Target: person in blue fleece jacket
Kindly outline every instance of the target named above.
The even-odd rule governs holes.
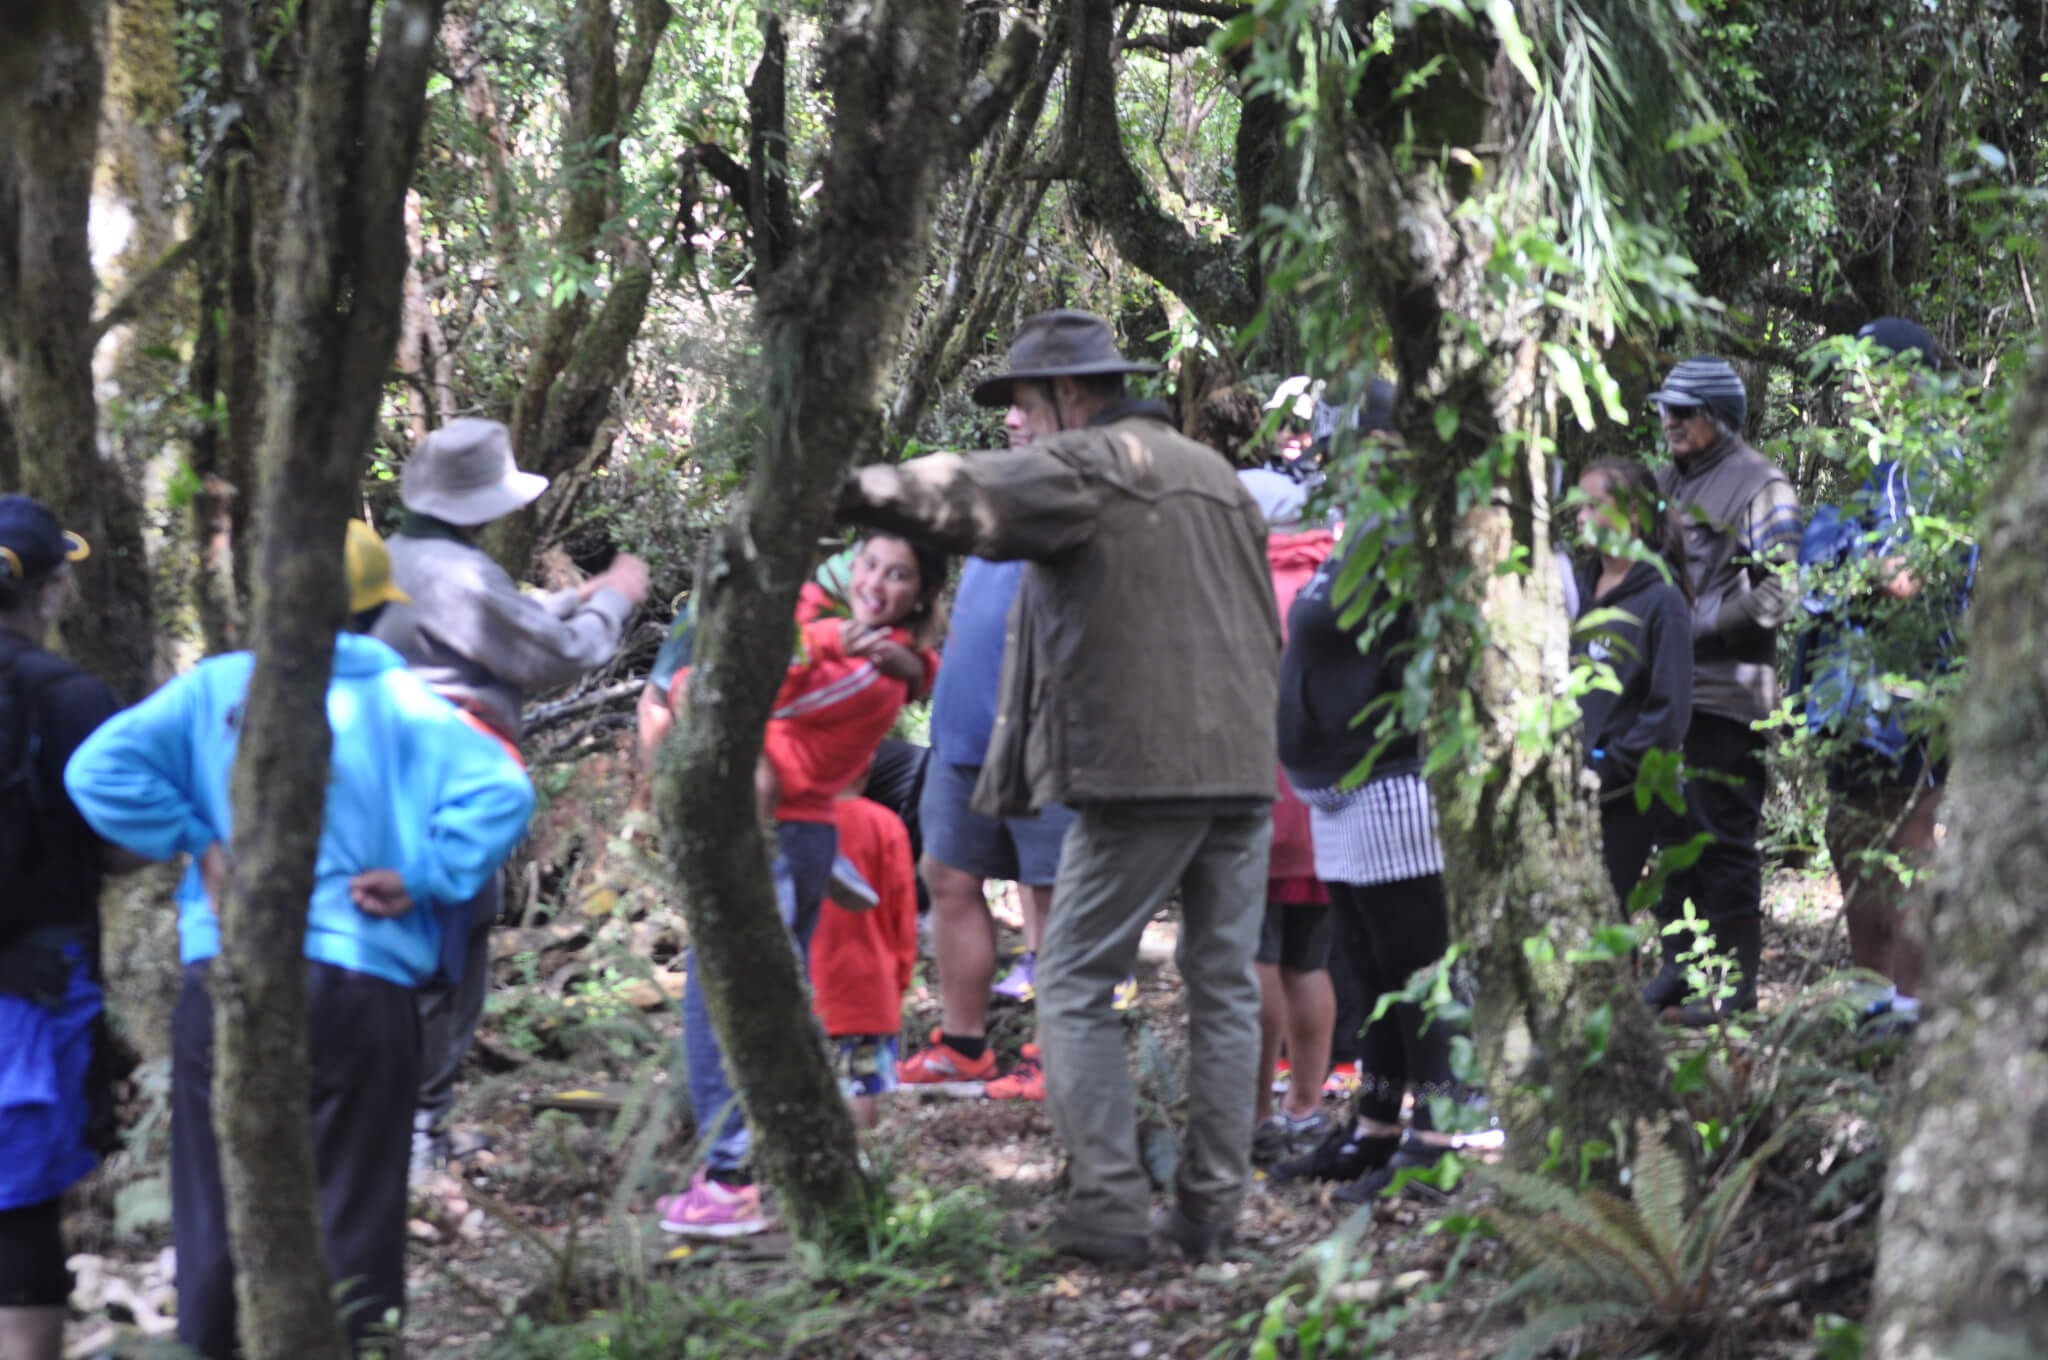
[[[395,1317],[402,1308],[410,1105],[417,1086],[420,1051],[413,990],[436,970],[444,912],[470,899],[524,833],[533,803],[531,782],[509,755],[412,674],[396,651],[364,634],[383,605],[405,598],[390,582],[389,557],[369,525],[351,522],[347,544],[352,631],[338,637],[328,695],[331,770],[306,937],[311,1049],[311,1113],[325,1251],[349,1331],[358,1345],[396,1349]],[[85,820],[106,839],[152,860],[185,853],[194,858],[178,891],[182,986],[173,1031],[173,1232],[178,1262],[179,1340],[203,1356],[226,1360],[235,1350],[234,1286],[217,1147],[211,1122],[212,1012],[206,977],[220,940],[211,892],[219,886],[233,829],[230,783],[253,656],[237,653],[209,659],[103,725],[72,755],[65,784]]]

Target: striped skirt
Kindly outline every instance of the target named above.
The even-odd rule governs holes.
[[[1426,782],[1419,774],[1404,774],[1373,781],[1355,789],[1328,788],[1295,790],[1309,809],[1317,877],[1322,881],[1366,885],[1401,881],[1443,872],[1443,856],[1437,837],[1433,806]]]

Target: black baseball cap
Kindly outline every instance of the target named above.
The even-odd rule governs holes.
[[[16,494],[0,497],[0,584],[40,581],[65,564],[89,557],[90,549],[84,538],[63,528],[48,508],[30,496]]]

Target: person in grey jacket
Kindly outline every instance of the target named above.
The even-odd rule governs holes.
[[[1692,867],[1671,876],[1659,911],[1667,921],[1679,918],[1688,898],[1714,935],[1716,953],[1733,955],[1739,972],[1733,997],[1687,1005],[1673,1017],[1689,1025],[1705,1025],[1720,1015],[1754,1010],[1762,936],[1762,863],[1758,842],[1765,791],[1764,736],[1754,726],[1775,709],[1780,693],[1776,665],[1778,630],[1788,618],[1794,597],[1785,577],[1799,547],[1803,520],[1793,487],[1780,469],[1747,444],[1740,433],[1748,411],[1744,384],[1726,360],[1702,356],[1676,364],[1660,390],[1651,394],[1673,462],[1659,473],[1658,490],[1685,520],[1687,560],[1694,594],[1692,715],[1684,743],[1688,813],[1712,840]],[[1677,957],[1685,942],[1667,934],[1664,966],[1643,991],[1645,1002],[1661,1012],[1686,1000],[1686,971]]]
[[[643,561],[627,553],[577,588],[531,597],[476,542],[482,527],[530,504],[547,488],[548,478],[517,469],[506,427],[495,421],[461,417],[431,434],[409,457],[402,476],[400,499],[410,514],[388,543],[394,582],[411,600],[385,609],[372,634],[406,659],[410,668],[516,756],[525,696],[566,684],[609,660],[632,613],[646,597],[649,576]],[[502,874],[494,874],[467,907],[468,931],[450,931],[443,966],[447,984],[418,992],[422,1079],[414,1132],[414,1174],[429,1174],[445,1162],[452,1151],[448,1123],[458,1071],[473,1040],[488,987],[488,933],[503,904]]]

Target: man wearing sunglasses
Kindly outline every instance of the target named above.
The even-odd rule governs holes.
[[[1733,996],[1687,1001],[1686,971],[1676,957],[1690,943],[1682,936],[1664,936],[1664,966],[1644,989],[1644,1000],[1657,1011],[1680,1006],[1675,1019],[1696,1026],[1755,1009],[1762,934],[1762,864],[1758,841],[1765,790],[1764,737],[1754,726],[1778,704],[1777,635],[1796,597],[1786,578],[1796,560],[1803,522],[1794,489],[1784,473],[1742,439],[1747,394],[1738,373],[1721,358],[1700,356],[1680,362],[1651,397],[1672,462],[1659,472],[1659,488],[1685,519],[1688,564],[1695,590],[1693,712],[1684,747],[1688,814],[1712,839],[1693,867],[1672,875],[1659,910],[1665,922],[1678,918],[1688,898],[1713,933],[1715,954],[1733,956],[1738,970]]]

